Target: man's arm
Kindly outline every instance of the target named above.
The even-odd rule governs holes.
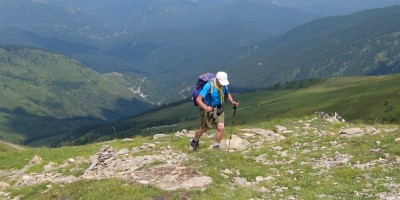
[[[234,101],[232,95],[229,93],[227,96],[228,99],[232,106],[233,105],[235,107],[239,105],[239,102],[238,101]]]
[[[212,107],[205,104],[203,100],[203,97],[200,95],[198,95],[196,99],[196,102],[199,106],[201,108],[207,112],[209,112],[213,111],[213,108]]]

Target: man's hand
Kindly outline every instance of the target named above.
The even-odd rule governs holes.
[[[233,104],[233,107],[237,107],[239,104],[239,102],[237,101],[231,101],[232,102],[230,102],[232,106]]]
[[[204,110],[207,112],[211,112],[215,109],[214,108],[210,106],[206,106]]]

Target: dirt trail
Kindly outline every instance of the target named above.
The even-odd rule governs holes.
[[[0,141],[0,144],[4,144],[13,148],[17,150],[28,150],[24,147],[19,145],[6,142],[2,141]]]

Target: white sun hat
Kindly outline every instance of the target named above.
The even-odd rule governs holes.
[[[216,74],[216,78],[217,78],[221,85],[226,86],[224,85],[229,85],[229,83],[227,73],[221,71]]]

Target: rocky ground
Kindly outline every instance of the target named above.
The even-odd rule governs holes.
[[[190,140],[195,132],[183,130],[173,134],[157,134],[153,136],[153,142],[145,143],[131,149],[124,148],[114,149],[112,141],[108,142],[95,154],[89,157],[76,157],[67,159],[61,164],[43,160],[38,154],[22,169],[0,171],[0,199],[17,199],[21,197],[11,197],[8,189],[45,183],[50,190],[54,184],[66,184],[81,180],[116,178],[145,185],[152,185],[164,190],[191,189],[204,190],[213,183],[213,178],[201,173],[197,166],[188,165],[189,161],[198,159],[195,153],[190,153],[174,150],[173,146],[169,146],[159,142],[160,138],[174,137],[178,140]],[[314,176],[323,176],[328,171],[338,167],[347,166],[364,170],[368,170],[378,167],[382,167],[389,170],[400,166],[400,156],[384,154],[384,157],[364,163],[360,162],[350,162],[354,155],[339,153],[348,144],[337,141],[330,141],[328,146],[317,141],[309,143],[301,142],[295,142],[292,146],[293,151],[289,151],[278,145],[282,141],[286,140],[287,136],[300,138],[312,134],[321,137],[336,135],[343,137],[358,137],[369,135],[383,134],[398,131],[398,127],[382,128],[371,126],[356,127],[349,125],[337,132],[314,127],[311,122],[316,119],[312,119],[308,121],[299,121],[296,126],[289,127],[278,125],[272,130],[257,128],[242,128],[235,131],[230,140],[223,140],[221,144],[221,150],[235,152],[241,151],[244,156],[269,167],[277,165],[290,165],[301,157],[316,151],[336,152],[332,154],[322,155],[318,158],[310,157],[300,163],[301,165],[310,166],[317,171]],[[279,173],[274,175],[258,176],[253,181],[241,176],[240,169],[227,168],[220,171],[222,177],[225,177],[227,183],[236,186],[248,187],[261,192],[278,195],[289,189],[283,186],[276,186],[272,188],[261,186],[262,182],[279,179]],[[373,180],[366,172],[364,178],[372,183],[362,191],[354,191],[358,198],[362,197],[391,200],[400,199],[400,183],[392,177],[382,177],[387,192],[377,194],[371,193],[374,182],[379,180]],[[264,153],[250,157],[252,151],[263,148],[267,143],[278,156],[272,157]],[[42,173],[26,173],[27,170],[33,166],[45,163]],[[64,175],[60,169],[68,169],[72,172],[81,171],[80,175]],[[289,170],[283,173],[295,174],[304,172],[299,170]],[[329,199],[329,195],[320,194],[319,199]],[[283,197],[294,200],[298,198],[294,195]],[[123,142],[128,143],[135,139],[123,139]],[[395,142],[400,145],[400,138],[395,138]],[[369,151],[381,151],[380,147]],[[295,190],[302,190],[302,187],[294,187]],[[213,135],[207,135],[203,137],[213,138]],[[378,147],[380,142],[376,141]]]

